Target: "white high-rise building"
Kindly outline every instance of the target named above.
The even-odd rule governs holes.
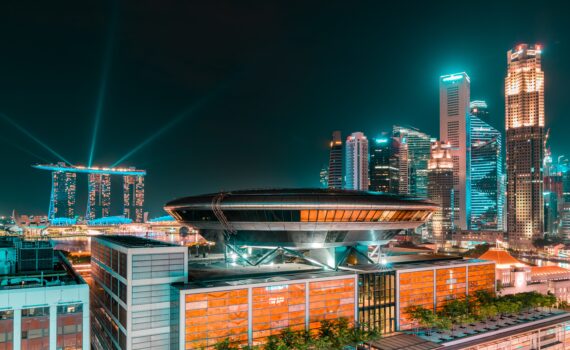
[[[441,76],[440,79],[440,137],[441,141],[448,142],[451,146],[451,151],[453,162],[454,207],[459,209],[458,215],[454,217],[454,221],[455,227],[464,230],[469,229],[470,214],[470,131],[470,78],[465,72]]]
[[[369,166],[368,141],[365,135],[361,132],[354,132],[347,138],[346,145],[346,152],[345,156],[346,162],[346,184],[345,188],[355,190],[368,190],[369,182]]]

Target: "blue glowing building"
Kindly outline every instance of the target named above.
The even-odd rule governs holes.
[[[49,212],[50,221],[62,218],[71,219],[75,218],[76,186],[77,174],[88,174],[88,202],[86,214],[86,220],[91,220],[103,218],[110,216],[111,198],[111,175],[123,176],[123,216],[136,222],[142,222],[144,218],[144,177],[147,171],[136,169],[132,167],[128,168],[88,167],[68,165],[61,162],[56,164],[42,164],[32,165],[35,169],[52,171],[52,185]],[[61,220],[57,222],[68,222]]]
[[[476,230],[503,230],[503,206],[504,196],[502,147],[502,140],[501,133],[486,122],[476,116],[472,115],[470,119],[471,147],[471,229]]]

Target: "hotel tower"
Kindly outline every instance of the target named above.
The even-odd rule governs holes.
[[[507,233],[511,247],[518,249],[527,249],[531,248],[532,241],[543,236],[543,171],[542,166],[544,154],[544,74],[541,68],[541,50],[539,45],[531,46],[523,44],[507,52],[507,60],[508,66],[505,85],[506,147],[507,184]]]

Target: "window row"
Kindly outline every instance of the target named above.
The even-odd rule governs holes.
[[[301,222],[383,222],[406,221],[426,221],[431,212],[430,211],[422,210],[301,210]]]
[[[379,221],[383,222],[404,221],[425,221],[428,217],[431,211],[423,210],[316,210],[227,210],[222,213],[229,222],[372,222]],[[182,210],[177,213],[185,221],[219,221],[211,210]]]

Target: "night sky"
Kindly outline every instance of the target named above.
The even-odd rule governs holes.
[[[150,140],[120,164],[147,169],[146,201],[151,217],[162,215],[161,206],[172,198],[212,191],[264,187],[318,187],[320,170],[328,158],[327,146],[332,130],[341,129],[344,137],[352,131],[362,131],[370,137],[389,130],[394,123],[411,125],[438,137],[438,76],[465,70],[471,77],[471,98],[488,100],[494,126],[504,129],[503,81],[506,69],[506,51],[520,42],[544,44],[543,67],[546,77],[546,123],[551,129],[552,152],[570,155],[568,82],[570,78],[570,27],[564,2],[434,1],[411,2],[319,1],[199,1],[32,1],[19,0],[0,4],[0,111],[74,164],[87,164],[99,99],[101,116],[95,147],[94,165],[111,165],[143,142]],[[50,187],[50,174],[30,168],[31,163],[56,162],[58,158],[0,117],[0,216],[15,208],[21,213],[47,213]],[[78,213],[84,215],[86,176],[78,176]],[[120,202],[121,188],[114,187],[114,203]]]

